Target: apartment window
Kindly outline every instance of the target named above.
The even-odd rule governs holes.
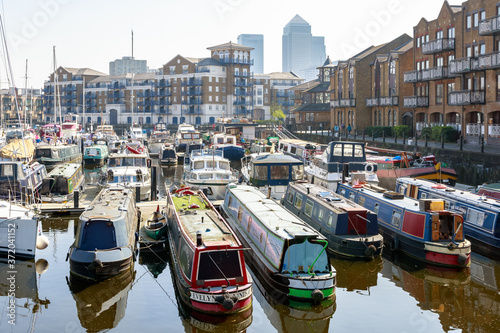
[[[429,67],[429,60],[426,60],[425,63],[425,68],[428,69]],[[424,67],[423,68],[424,70]]]
[[[212,102],[212,96],[209,96],[209,102]]]
[[[437,84],[436,87],[436,105],[441,105],[443,101],[443,85],[441,84]]]
[[[436,39],[442,39],[443,37],[443,31],[441,30],[439,31],[437,31],[436,34]]]
[[[209,88],[209,92],[212,92],[212,86],[207,87]]]
[[[216,90],[214,91],[219,92],[219,86],[216,86]]]
[[[449,55],[448,58],[448,64],[450,64],[450,62],[454,60],[454,55]]]
[[[226,88],[224,85],[222,88],[222,92],[225,93],[226,92]]]
[[[443,57],[438,57],[440,58],[436,58],[436,65],[437,67],[441,67],[445,64],[444,63]]]
[[[479,53],[480,55],[484,55],[486,53],[485,50],[485,43],[481,43],[479,46]]]
[[[451,27],[449,28],[448,29],[448,38],[455,38],[455,27]]]
[[[473,14],[473,27],[478,27],[479,19],[479,13],[477,12]]]
[[[225,111],[225,105],[222,105],[222,111]],[[225,101],[225,99],[223,96],[223,101]]]
[[[210,75],[209,77],[208,80],[209,78],[208,82],[212,82],[212,77]]]
[[[417,39],[417,48],[420,48],[420,38],[417,37],[416,41]]]
[[[62,77],[63,75],[63,81],[67,81],[67,74],[63,74]]]
[[[471,57],[472,55],[472,47],[470,46],[466,46],[466,57]]]
[[[268,103],[268,97],[265,97],[264,100],[265,103]]]
[[[314,122],[314,115],[316,114],[312,113],[305,113],[305,121],[308,122]]]
[[[429,34],[426,34],[425,36],[426,42],[429,42]]]
[[[473,47],[473,51],[474,57],[477,57],[479,54],[479,45],[474,45]]]
[[[175,66],[169,66],[169,73],[170,75],[174,75],[175,73]]]
[[[466,29],[470,29],[472,26],[472,19],[470,14],[466,16]]]
[[[219,82],[219,78],[217,77],[215,77],[215,82],[218,83]]]
[[[222,96],[222,102],[226,102],[226,96]],[[225,108],[225,106],[223,106],[223,111]]]
[[[497,101],[500,101],[500,73],[497,73]]]
[[[209,105],[209,110],[212,110],[212,105]]]
[[[479,12],[480,16],[480,21],[482,21],[486,19],[486,14],[484,10],[483,10]]]
[[[448,83],[447,88],[448,86],[448,93],[450,93],[454,91],[455,91],[455,83]]]
[[[219,96],[215,96],[215,101],[218,102],[219,102]]]
[[[188,72],[188,65],[182,65],[182,72],[183,74],[187,74]]]
[[[396,74],[396,63],[393,59],[390,63],[389,68],[389,74]]]
[[[417,71],[420,71],[421,69],[421,64],[422,63],[418,62],[417,61],[416,66]]]

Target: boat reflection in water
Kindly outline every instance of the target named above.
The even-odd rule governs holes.
[[[41,300],[38,295],[37,274],[42,275],[48,268],[48,262],[44,259],[39,259],[35,264],[34,260],[16,260],[15,265],[15,281],[7,278],[13,274],[12,270],[9,266],[7,258],[1,257],[0,262],[0,303],[2,307],[0,311],[0,332],[27,332],[35,326],[37,315],[49,306],[51,302],[47,299]],[[14,300],[14,309],[9,309],[11,300]],[[14,292],[10,287],[11,283],[15,284]],[[9,315],[13,312],[13,316]]]
[[[90,285],[82,282],[80,279],[75,279],[71,274],[67,281],[71,292],[76,304],[79,319],[82,327],[91,332],[106,330],[116,327],[121,320],[125,315],[128,293],[132,286],[135,276],[135,271],[132,264],[131,269],[98,283]]]
[[[329,331],[330,320],[335,312],[337,307],[335,299],[329,298],[316,305],[311,303],[289,300],[288,305],[283,304],[287,301],[285,296],[281,293],[265,288],[252,270],[249,267],[248,270],[251,274],[254,282],[254,291],[253,296],[259,303],[262,309],[277,332],[304,332],[325,333]]]
[[[145,266],[155,279],[164,271],[167,266],[167,262],[169,257],[168,251],[154,252],[141,250],[139,258],[139,264]]]
[[[398,265],[386,260],[382,271],[382,275],[394,282],[396,286],[400,287],[417,300],[417,305],[423,310],[427,310],[437,314],[443,330],[461,329],[468,332],[497,332],[500,325],[500,303],[498,299],[500,272],[500,267],[493,261],[480,256],[474,253],[470,270],[459,271],[450,269],[427,267],[409,260],[399,261]]]
[[[360,294],[370,294],[370,287],[374,287],[377,286],[377,277],[385,262],[380,257],[370,261],[358,261],[346,260],[332,259],[331,263],[335,268],[337,272],[337,287],[342,288],[350,292],[354,291]]]

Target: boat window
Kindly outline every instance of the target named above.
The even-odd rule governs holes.
[[[229,170],[230,166],[229,168],[229,163],[225,161],[220,161],[219,164],[219,168],[225,170]]]
[[[296,154],[297,156],[302,157],[303,155],[303,150],[304,149],[301,148],[297,149]]]
[[[287,165],[273,165],[269,168],[271,168],[271,179],[275,180],[278,179],[288,179],[289,177],[289,166]]]
[[[353,192],[352,191],[349,195],[349,199],[353,201],[354,201],[355,197],[355,193]]]
[[[36,151],[36,155],[39,159],[39,157],[51,157],[51,149],[39,149]]]
[[[89,221],[85,223],[81,244],[80,248],[85,251],[94,251],[95,249],[99,250],[115,248],[117,245],[115,230],[113,223],[108,221]]]
[[[13,177],[14,175],[14,165],[10,164],[4,164],[0,166],[1,170],[1,172],[0,176],[3,177]]]
[[[363,157],[363,146],[361,145],[354,145],[354,157]]]
[[[310,217],[312,216],[313,206],[313,202],[311,200],[307,199],[306,201],[304,213],[306,213],[304,214]]]
[[[301,165],[293,165],[292,168],[292,179],[293,181],[298,180],[302,180],[304,177],[304,167],[301,163]]]
[[[293,203],[294,192],[293,191],[289,191],[288,194],[287,198],[288,202]]]
[[[406,187],[405,186],[401,186],[399,189],[399,193],[401,194],[405,194],[406,190]]]
[[[298,193],[297,194],[295,200],[295,207],[300,209],[302,205],[302,199],[303,195]]]
[[[297,150],[297,148],[292,146],[290,150],[291,155],[292,154],[296,154]]]
[[[250,232],[250,231],[252,223],[252,217],[250,216],[248,216],[247,231],[249,234]]]
[[[212,169],[216,166],[216,162],[212,161],[206,161],[206,167],[208,168],[212,168]]]
[[[212,174],[206,173],[202,173],[204,174],[199,174],[199,179],[203,180],[212,179]]]
[[[243,209],[244,208],[240,207],[239,206],[238,215],[237,217],[239,222],[241,222],[243,213]]]
[[[365,202],[365,197],[361,196],[360,195],[358,203],[359,205],[364,206]]]
[[[345,197],[345,189],[341,189],[340,194]]]
[[[427,193],[423,192],[421,194],[421,199],[426,199],[427,197]]]
[[[333,150],[333,156],[342,156],[342,144],[335,144]],[[326,150],[329,151],[329,148]]]
[[[399,227],[400,223],[401,213],[399,212],[393,211],[391,222],[391,224],[395,226],[395,227]]]
[[[255,165],[254,170],[254,178],[257,180],[266,180],[267,182],[268,176],[268,172],[267,165]]]
[[[314,272],[329,272],[330,268],[327,253],[324,249],[324,244],[316,243],[311,243],[309,239],[301,243],[293,244],[287,248],[283,261],[283,267],[282,272],[287,272],[306,273],[311,265],[315,264],[310,270]]]
[[[318,216],[318,220],[321,221],[323,220],[324,212],[324,210],[323,209],[319,209]]]
[[[52,156],[50,157],[54,158],[58,158],[59,156],[59,154],[58,150],[54,149],[52,151]]]
[[[354,156],[353,155],[353,145],[351,144],[344,144],[344,152],[343,156],[350,157]]]
[[[242,276],[241,266],[239,259],[239,251],[227,251],[219,251],[201,252],[200,255],[198,273],[198,280],[213,280],[237,278]]]
[[[467,221],[475,225],[479,226],[483,226],[485,213],[483,212],[481,212],[471,208],[468,208],[467,211]]]
[[[229,144],[233,144],[235,143],[232,137],[227,137],[226,139],[226,143]]]
[[[204,161],[195,161],[193,164],[193,169],[203,169],[204,165]]]
[[[375,213],[378,214],[380,206],[379,203],[375,203],[374,210]],[[364,197],[363,198],[364,200]]]

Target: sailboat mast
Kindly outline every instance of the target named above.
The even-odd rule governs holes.
[[[57,82],[58,84],[57,72],[55,54],[55,46],[53,46],[53,60],[54,76],[53,80],[54,84],[54,116],[53,121],[54,125],[56,123],[57,115],[57,91],[58,87]]]
[[[28,97],[27,88],[27,84],[28,76],[27,78],[28,66],[28,59],[26,59],[25,79],[24,98],[23,104],[24,122],[24,126],[26,126],[27,122],[27,95]]]
[[[132,125],[130,131],[131,131],[131,135],[133,135],[134,119],[134,66],[133,45],[133,30],[131,30],[131,51],[132,59],[131,82],[131,105],[132,121],[131,119]]]
[[[81,133],[85,133],[85,120],[86,102],[86,95],[85,76],[83,76],[83,85],[82,89],[83,95],[83,101],[82,105],[83,109],[82,124],[82,128],[83,132]]]

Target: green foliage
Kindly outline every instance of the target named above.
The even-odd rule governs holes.
[[[409,137],[411,130],[410,126],[404,125],[400,125],[392,128],[392,134],[393,136],[397,135],[397,137],[403,137],[403,132],[406,137]]]
[[[423,128],[421,138],[424,139],[426,135],[430,141],[436,141],[441,142],[441,136],[444,135],[445,142],[457,142],[460,134],[456,129],[450,126],[435,126],[433,127],[429,127]]]
[[[386,137],[390,137],[392,134],[392,127],[386,126],[369,126],[365,128],[365,134],[369,136],[375,135],[375,137],[382,137],[382,136],[384,132]]]
[[[273,103],[270,108],[270,113],[272,121],[273,119],[276,123],[280,123],[283,122],[286,117],[283,111],[280,106],[280,105]]]

